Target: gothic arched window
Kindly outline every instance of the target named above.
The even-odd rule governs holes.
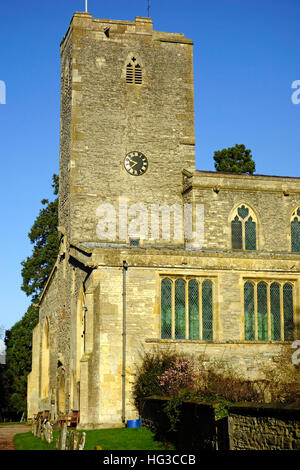
[[[245,205],[240,205],[235,211],[232,218],[231,223],[231,235],[232,249],[249,250],[256,250],[257,243],[256,236],[256,225],[257,227],[256,217],[253,211],[249,207]]]
[[[143,76],[142,69],[141,65],[138,63],[136,58],[132,57],[130,61],[127,63],[126,68],[126,83],[130,84],[134,84],[141,85],[143,80]]]
[[[41,387],[41,397],[48,397],[49,391],[49,377],[50,355],[49,332],[49,323],[48,318],[45,318],[43,326],[42,335],[42,360]]]
[[[294,252],[300,252],[300,208],[297,208],[293,213],[291,219],[291,251]]]

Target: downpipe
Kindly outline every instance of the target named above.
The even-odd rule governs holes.
[[[126,372],[125,374],[126,368],[126,275],[128,268],[128,263],[125,261],[123,261],[123,319],[122,342],[122,396],[122,422],[125,423],[125,403],[126,387],[125,383],[126,379]]]

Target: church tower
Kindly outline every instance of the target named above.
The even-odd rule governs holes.
[[[136,204],[147,209],[142,244],[154,244],[150,231],[150,208],[152,204],[182,205],[182,169],[191,169],[195,166],[194,143],[194,112],[192,42],[181,34],[164,33],[153,31],[151,18],[136,17],[134,22],[96,19],[90,13],[75,13],[68,30],[61,44],[61,120],[59,225],[69,241],[90,244],[106,242],[129,245],[130,239],[130,219],[122,226],[121,204],[128,209]],[[107,234],[101,223],[101,216],[111,217],[110,206],[116,208]]]

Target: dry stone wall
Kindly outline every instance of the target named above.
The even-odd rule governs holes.
[[[250,404],[242,406],[231,406],[229,409],[228,424],[229,422],[229,438],[231,450],[300,450],[300,412],[299,407],[291,407],[276,405],[266,405],[254,406]]]

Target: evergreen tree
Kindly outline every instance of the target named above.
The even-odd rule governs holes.
[[[39,214],[34,223],[28,235],[29,239],[34,246],[32,255],[21,263],[23,267],[22,272],[23,281],[22,288],[28,296],[32,296],[33,300],[37,299],[42,291],[45,284],[49,276],[57,258],[59,243],[59,239],[57,230],[58,220],[58,197],[50,203],[48,199],[43,199],[41,202],[45,207],[41,209]],[[58,176],[53,174],[53,182],[52,186],[54,190],[54,195],[58,195]]]
[[[251,150],[247,149],[243,144],[239,145],[237,144],[233,147],[214,152],[215,167],[216,171],[232,173],[242,173],[253,174],[255,170],[255,163],[252,159]]]
[[[48,198],[41,201],[43,207],[40,211],[28,235],[33,245],[34,245],[32,255],[22,262],[22,271],[23,283],[21,288],[25,291],[28,296],[31,296],[32,302],[27,311],[20,321],[15,324],[10,330],[6,331],[5,341],[6,349],[6,363],[5,370],[2,377],[2,383],[5,383],[4,391],[6,409],[8,407],[10,411],[21,413],[26,412],[27,404],[27,376],[31,369],[32,357],[32,331],[38,322],[38,309],[35,305],[51,272],[57,258],[59,243],[59,239],[57,230],[58,218],[58,198],[56,197],[54,201],[49,202]],[[52,184],[54,195],[58,196],[58,176],[53,174],[53,182]]]
[[[5,343],[6,347],[6,368],[4,373],[5,383],[5,393],[8,409],[21,414],[26,411],[27,405],[27,374],[31,371],[32,349],[32,331],[38,322],[38,309],[33,305],[31,305],[21,320],[14,325],[10,330],[6,331]]]

